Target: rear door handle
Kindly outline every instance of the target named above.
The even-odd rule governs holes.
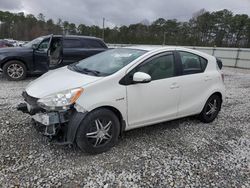
[[[179,88],[179,85],[175,82],[176,83],[172,83],[170,87],[170,89],[174,89]]]
[[[205,81],[208,81],[212,79],[208,76],[205,76]]]

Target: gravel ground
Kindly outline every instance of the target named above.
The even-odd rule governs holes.
[[[226,100],[218,117],[212,124],[204,124],[193,118],[186,118],[126,132],[116,147],[105,153],[93,156],[83,153],[76,148],[65,146],[59,146],[46,142],[43,136],[37,133],[29,124],[30,118],[26,115],[16,111],[15,106],[22,101],[21,93],[24,88],[33,78],[18,82],[9,82],[0,76],[0,187],[106,187],[223,187],[250,187],[250,70],[245,70],[224,68],[227,91]]]

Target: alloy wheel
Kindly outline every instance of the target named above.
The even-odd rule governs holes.
[[[10,77],[14,79],[17,79],[22,77],[24,73],[24,71],[23,67],[18,64],[12,64],[7,68],[7,72]]]
[[[212,100],[208,102],[208,104],[206,108],[206,113],[205,111],[206,115],[206,116],[211,117],[215,114],[216,114],[216,113],[218,109],[218,101],[216,99],[212,99]]]
[[[86,133],[86,136],[91,144],[95,147],[99,147],[99,146],[107,144],[111,139],[112,137],[112,121],[105,119],[96,119],[93,125],[88,133]]]

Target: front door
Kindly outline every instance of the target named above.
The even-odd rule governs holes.
[[[128,116],[128,123],[131,128],[152,124],[175,118],[177,114],[177,110],[180,92],[179,93],[180,87],[176,75],[176,67],[174,55],[172,52],[166,52],[166,53],[155,56],[146,61],[130,72],[131,76],[136,72],[142,72],[146,73],[150,75],[152,80],[148,83],[134,84],[127,85]]]
[[[52,34],[51,36],[45,39],[40,43],[36,49],[35,48],[33,53],[34,61],[34,66],[35,72],[40,73],[40,72],[43,73],[48,71],[49,69],[49,55],[50,45],[52,38]]]
[[[62,37],[53,37],[52,42],[51,40],[50,47],[48,52],[49,62],[49,69],[54,69],[64,66],[63,61],[63,46]]]

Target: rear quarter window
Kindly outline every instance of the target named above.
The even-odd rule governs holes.
[[[64,39],[63,47],[66,48],[82,48],[83,46],[80,39]]]
[[[187,52],[181,51],[179,51],[180,56],[182,64],[182,71],[184,75],[189,74],[201,73],[204,72],[207,66],[208,61],[204,58],[195,54]]]
[[[202,57],[200,57],[200,60],[202,72],[204,72],[207,66],[208,61],[204,58]]]
[[[97,40],[93,39],[83,39],[84,46],[87,48],[106,48],[106,47],[102,42],[102,41]]]
[[[222,61],[220,59],[216,58],[217,66],[220,68],[218,69],[222,69],[223,65]]]

